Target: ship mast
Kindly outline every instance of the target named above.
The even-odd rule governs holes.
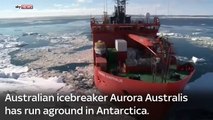
[[[104,9],[103,14],[104,12],[103,20],[103,24],[108,24],[109,23],[108,10],[108,5],[106,4],[108,4],[107,0],[105,0],[104,7]]]
[[[118,11],[123,12],[125,15],[126,13],[126,6],[127,0],[116,0],[117,7]]]
[[[127,0],[115,0],[116,3],[115,8],[114,16],[112,17],[111,18],[111,23],[118,23],[119,24],[130,23],[131,19],[130,21],[130,17],[127,17],[126,14],[126,8]]]
[[[125,19],[124,19],[126,15],[126,0],[117,0],[117,6],[115,7],[117,16],[117,23],[125,23]]]

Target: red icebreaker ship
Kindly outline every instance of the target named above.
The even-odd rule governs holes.
[[[151,17],[149,13],[147,13],[144,19],[138,19],[132,20],[131,16],[126,16],[126,0],[116,0],[115,12],[110,18],[105,11],[102,21],[91,17],[91,26],[93,41],[94,67],[94,81],[97,88],[104,94],[111,95],[111,94],[122,95],[145,95],[149,94],[156,95],[176,95],[182,92],[184,88],[191,78],[195,72],[194,66],[190,63],[184,63],[180,64],[176,58],[172,44],[168,40],[167,38],[158,36],[157,35],[160,25],[160,21],[158,17]],[[146,107],[150,112],[149,119],[156,119],[158,120],[164,117],[169,108],[170,104],[168,103],[153,103],[125,103],[124,106],[133,105],[140,107]]]

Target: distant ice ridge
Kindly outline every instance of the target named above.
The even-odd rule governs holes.
[[[170,15],[168,16],[160,16],[160,18],[167,18],[165,19],[170,18],[185,18],[198,19],[205,19],[203,18],[208,19],[213,19],[213,16],[197,16],[183,15]]]
[[[54,92],[58,90],[60,88],[65,85],[60,78],[56,77],[48,78],[50,79],[45,79],[41,77],[39,77],[37,71],[33,70],[35,71],[29,70],[30,69],[26,66],[18,66],[12,65],[10,61],[11,59],[10,55],[8,54],[10,53],[20,49],[21,48],[19,48],[22,43],[17,41],[18,38],[4,35],[0,35],[0,94],[4,92],[11,91],[18,93],[27,92],[27,93],[32,92],[43,92],[41,91],[50,92]]]
[[[200,32],[195,32],[191,34],[193,35],[183,35],[179,33],[161,32],[163,33],[158,33],[159,36],[166,36],[172,38],[182,38],[188,40],[194,44],[199,45],[197,46],[208,48],[213,49],[213,38],[211,37],[203,36],[199,36],[200,34]]]

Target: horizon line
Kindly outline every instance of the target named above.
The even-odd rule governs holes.
[[[36,18],[40,18],[55,17],[85,17],[100,16],[104,16],[99,14],[97,15],[57,15],[53,16],[55,15],[49,16],[31,16],[27,17],[29,16],[25,17],[0,17],[0,19],[21,19]],[[155,14],[151,15],[152,16],[167,17],[196,17],[194,18],[199,17],[213,17],[213,15],[165,15],[167,14],[163,15],[164,14],[160,15],[153,15]],[[136,14],[128,14],[126,15],[135,16],[144,16],[146,15]]]

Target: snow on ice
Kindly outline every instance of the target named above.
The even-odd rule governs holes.
[[[27,44],[18,41],[18,37],[7,36],[5,35],[0,35],[0,58],[1,56],[0,65],[0,94],[6,92],[25,93],[44,92],[53,93],[61,89],[65,92],[65,88],[69,88],[71,86],[79,85],[79,84],[84,87],[89,85],[92,89],[92,75],[85,75],[88,71],[81,70],[85,76],[84,77],[85,80],[82,82],[77,80],[76,82],[71,80],[73,80],[76,76],[78,79],[78,75],[72,77],[68,77],[73,73],[65,73],[67,72],[59,73],[56,71],[50,71],[46,70],[50,67],[53,67],[63,65],[74,62],[92,62],[92,50],[83,50],[78,53],[74,50],[92,44],[86,36],[82,36],[81,33],[65,34],[60,37],[56,37],[56,35],[49,35],[43,36],[39,34],[28,33],[23,35],[31,35],[35,36],[39,40],[43,39],[49,41],[55,45],[40,48],[28,49],[22,49],[20,48]],[[16,55],[22,60],[36,58],[36,60],[30,63],[25,66],[16,66],[10,63],[12,57],[8,54],[17,50],[21,50]],[[74,85],[67,85],[66,81],[71,81],[69,83]],[[75,74],[79,74],[78,70]],[[92,70],[90,69],[90,74]],[[72,90],[75,91],[75,88]],[[72,53],[76,53],[72,55]],[[92,66],[88,67],[92,68]]]

